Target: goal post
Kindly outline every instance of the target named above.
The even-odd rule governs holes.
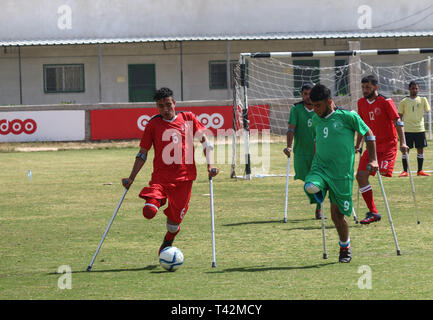
[[[260,133],[268,130],[270,135],[282,138],[286,135],[291,106],[302,100],[300,90],[303,84],[307,82],[324,84],[331,89],[336,105],[346,109],[357,110],[357,101],[362,95],[360,83],[362,77],[373,73],[379,80],[379,93],[392,98],[396,105],[408,94],[408,82],[417,81],[420,87],[419,95],[427,97],[431,106],[431,88],[432,72],[431,57],[424,55],[433,53],[433,48],[408,48],[406,49],[391,49],[291,52],[268,52],[240,53],[239,64],[234,68],[233,81],[233,152],[231,177],[242,177],[246,179],[250,179],[256,176],[276,176],[267,172],[261,172],[254,167],[255,156],[251,152],[251,135],[253,130]],[[424,116],[429,139],[432,139],[431,124],[431,111]],[[236,152],[244,152],[244,163],[236,163]],[[235,170],[240,167],[244,167],[243,176],[237,176]],[[236,138],[242,139],[243,148],[236,148]]]

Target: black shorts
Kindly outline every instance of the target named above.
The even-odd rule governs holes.
[[[425,132],[414,133],[410,132],[405,132],[405,136],[406,144],[409,148],[413,148],[414,144],[415,146],[415,148],[423,148],[427,147],[427,142],[425,134]]]

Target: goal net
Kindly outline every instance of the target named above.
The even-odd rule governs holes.
[[[233,77],[233,90],[234,130],[238,139],[242,141],[242,145],[238,149],[234,146],[233,153],[242,155],[232,158],[232,177],[243,177],[249,179],[256,176],[262,177],[270,173],[262,166],[255,166],[255,156],[250,150],[254,143],[268,135],[271,140],[279,137],[278,141],[285,141],[291,105],[301,101],[301,86],[307,82],[324,84],[332,91],[333,99],[338,107],[357,111],[357,100],[362,97],[361,82],[362,77],[372,74],[376,76],[379,82],[379,93],[392,98],[397,106],[402,99],[409,94],[408,85],[410,81],[416,81],[419,85],[419,95],[427,97],[431,105],[431,65],[430,58],[400,64],[395,61],[408,61],[408,57],[395,59],[400,56],[388,56],[384,59],[371,59],[371,55],[367,57],[356,56],[340,57],[336,56],[316,58],[312,57],[295,59],[291,55],[283,53],[263,53],[259,54],[241,54],[240,63],[234,68]],[[426,132],[431,140],[431,111],[425,114],[425,120]]]

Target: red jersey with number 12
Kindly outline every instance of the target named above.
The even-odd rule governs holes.
[[[145,128],[140,144],[141,147],[149,150],[153,145],[154,151],[153,170],[151,183],[172,183],[182,181],[196,180],[196,169],[194,155],[194,137],[196,133],[206,129],[197,119],[193,113],[189,112],[178,112],[173,120],[170,121],[164,120],[159,114],[150,119]]]
[[[393,121],[399,118],[396,106],[391,98],[387,98],[381,95],[379,95],[372,103],[363,97],[358,100],[358,113],[362,119],[368,126],[376,137],[376,142],[377,152],[387,151],[392,148],[397,148],[398,138],[396,129]]]

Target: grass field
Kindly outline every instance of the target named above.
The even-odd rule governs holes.
[[[314,207],[308,204],[301,182],[290,180],[288,222],[283,224],[285,177],[259,178],[248,181],[230,179],[230,164],[219,165],[222,173],[214,179],[217,268],[211,268],[212,255],[209,201],[209,185],[204,164],[198,166],[198,178],[194,185],[189,209],[175,243],[184,252],[185,264],[175,273],[165,272],[158,264],[157,251],[165,233],[165,217],[161,210],[153,220],[145,220],[141,213],[143,202],[137,194],[148,181],[151,173],[151,160],[147,163],[128,193],[94,264],[92,272],[85,272],[123,191],[119,179],[128,176],[137,150],[137,141],[126,143],[82,145],[75,149],[62,148],[58,151],[16,152],[13,145],[4,145],[0,153],[0,238],[0,299],[143,299],[147,300],[256,299],[433,299],[433,213],[433,177],[414,177],[421,224],[417,223],[409,179],[396,177],[402,168],[399,153],[394,178],[383,179],[402,255],[398,257],[377,179],[371,179],[377,205],[383,217],[381,222],[367,226],[357,225],[350,219],[353,259],[350,264],[338,264],[338,237],[330,218],[326,223],[328,260],[322,259],[321,222],[313,218]],[[285,174],[286,160],[282,153],[284,143],[272,143],[271,148],[271,173]],[[70,289],[60,289],[59,282],[65,274],[58,272],[60,266],[70,266]],[[433,152],[431,147],[426,149],[424,170],[433,170]],[[358,218],[363,218],[366,211],[362,196]],[[412,170],[416,169],[416,157],[411,153]],[[362,280],[371,275],[371,287],[365,288],[369,281]],[[46,147],[50,144],[33,144],[27,146]],[[329,199],[324,209],[329,213]],[[29,168],[32,173],[31,181],[28,176]]]

